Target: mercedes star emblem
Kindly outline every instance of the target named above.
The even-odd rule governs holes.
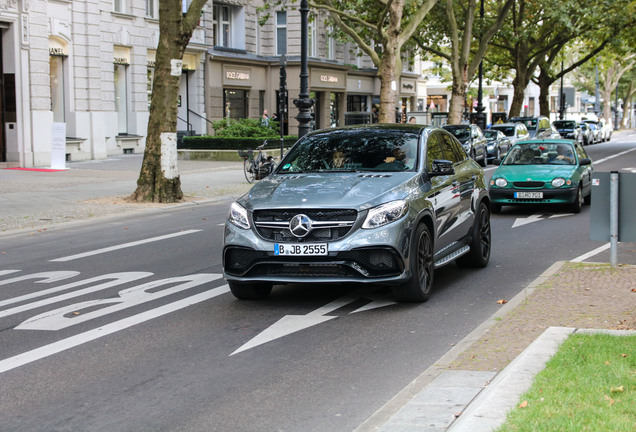
[[[302,214],[298,214],[291,219],[289,223],[289,228],[292,234],[298,238],[302,238],[308,235],[311,230],[312,222],[310,218],[306,215]]]

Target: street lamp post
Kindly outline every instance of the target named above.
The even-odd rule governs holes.
[[[565,103],[565,99],[563,89],[563,61],[562,59],[561,66],[561,75],[559,95],[559,119],[562,120],[564,119]]]
[[[296,118],[298,122],[298,138],[302,137],[310,131],[310,127],[311,117],[310,110],[314,103],[314,100],[309,98],[308,81],[308,13],[309,11],[308,0],[301,0],[300,4],[301,24],[301,59],[300,82],[300,89],[299,98],[293,101],[299,112]]]
[[[283,53],[280,58],[279,85],[279,117],[278,115],[280,134],[281,157],[282,159],[284,148],[284,128],[287,108],[286,103],[287,99],[286,72],[286,57]]]
[[[477,105],[475,109],[477,112],[475,115],[475,122],[482,130],[486,130],[486,116],[484,112],[485,108],[482,103],[483,95],[483,59],[479,63],[478,80],[478,100]],[[484,10],[484,4],[483,0],[481,0],[480,5],[480,14],[481,24],[483,27]],[[483,33],[483,28],[481,30]],[[481,34],[480,37],[481,40]]]

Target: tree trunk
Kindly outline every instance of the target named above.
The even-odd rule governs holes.
[[[461,122],[466,97],[467,85],[462,76],[459,77],[453,76],[453,81],[452,85],[451,98],[449,108],[448,124],[460,124]]]
[[[395,123],[396,91],[397,86],[395,69],[395,51],[389,47],[384,52],[382,56],[382,61],[378,68],[378,72],[380,80],[380,100],[379,123]]]
[[[182,60],[184,52],[201,13],[206,0],[193,0],[185,17],[182,11],[182,0],[159,0],[159,25],[160,31],[156,57],[155,70],[144,156],[135,192],[131,195],[131,199],[140,202],[173,203],[183,199],[180,179],[177,168],[177,139],[176,135],[178,91],[181,73],[171,74],[173,63]]]
[[[550,86],[553,81],[551,77],[540,67],[539,81],[539,85],[540,91],[539,99],[540,115],[543,116],[550,117]]]

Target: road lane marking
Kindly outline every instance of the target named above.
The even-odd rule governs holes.
[[[602,163],[608,160],[618,157],[636,150],[636,149],[630,149],[617,154],[612,155],[598,160],[597,161],[593,161],[594,164],[597,164]]]
[[[25,275],[13,278],[0,281],[0,285],[7,285],[13,283],[31,279],[45,279],[34,283],[51,283],[70,278],[77,276],[81,272],[73,271],[51,271],[49,272],[44,272]]]
[[[187,230],[171,234],[160,236],[123,244],[100,249],[83,253],[60,258],[51,260],[51,262],[65,262],[113,251],[136,246],[149,243],[163,240],[194,233],[202,231],[203,230]]]
[[[571,260],[569,261],[574,262],[581,262],[593,256],[610,248],[610,243],[608,243],[595,249],[589,252]]]
[[[8,371],[50,356],[92,341],[167,314],[210,299],[229,292],[229,288],[227,284],[189,297],[115,322],[32,350],[0,361],[0,373]]]
[[[139,279],[148,277],[153,275],[153,273],[147,272],[122,272],[103,275],[61,286],[24,295],[8,299],[0,302],[0,307],[6,305],[20,302],[62,291],[68,290],[80,286],[90,284],[104,280],[109,280],[108,282],[63,294],[61,295],[22,305],[13,308],[0,311],[0,318],[44,306],[71,298],[80,296],[119,285],[126,283],[132,282]]]
[[[374,295],[369,296],[364,288],[339,298],[305,315],[287,315],[280,319],[229,355],[231,356],[288,335],[325,322],[338,317],[325,315],[336,310],[361,298],[370,298],[371,302],[366,306],[361,307],[350,313],[351,314],[386,306],[397,304],[393,301],[388,301],[384,298],[376,299]]]
[[[147,283],[120,291],[118,297],[85,301],[65,306],[30,318],[15,327],[16,330],[31,330],[56,331],[99,317],[148,302],[214,281],[221,278],[221,274],[194,274],[186,276],[168,278]],[[156,289],[168,285],[168,288]]]

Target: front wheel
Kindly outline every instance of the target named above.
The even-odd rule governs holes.
[[[252,183],[255,181],[256,175],[256,168],[255,168],[253,160],[247,158],[244,162],[244,171],[245,177],[248,183]]]
[[[393,295],[396,300],[402,302],[425,302],[428,298],[433,282],[434,270],[433,253],[433,239],[429,230],[425,223],[421,223],[416,230],[410,254],[410,264],[412,276],[410,280],[404,284],[393,288]]]
[[[268,283],[248,283],[233,281],[228,281],[229,288],[234,296],[239,299],[246,300],[254,300],[267,298],[271,292],[272,288],[272,284]]]
[[[577,190],[577,193],[574,201],[571,205],[571,211],[574,213],[580,213],[583,205],[583,201],[582,190],[580,186]]]
[[[482,202],[476,215],[470,246],[470,251],[456,260],[457,265],[464,267],[472,267],[481,268],[486,267],[489,261],[491,248],[491,236],[490,213],[486,204]]]

